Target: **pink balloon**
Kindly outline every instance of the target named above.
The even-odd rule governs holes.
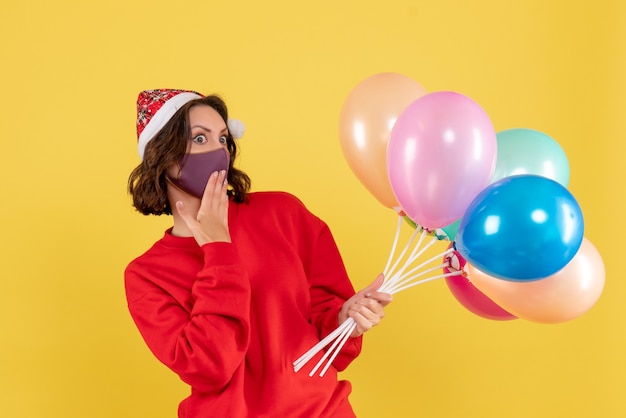
[[[392,188],[398,202],[409,218],[421,226],[431,229],[447,226],[462,216],[473,199],[488,185],[496,164],[497,144],[496,133],[490,119],[482,108],[470,98],[454,92],[437,92],[427,94],[411,103],[400,115],[391,132],[387,150],[387,171]]]
[[[471,282],[463,275],[445,277],[445,281],[452,294],[462,306],[471,312],[481,317],[492,320],[509,320],[516,319],[516,316],[506,311],[473,286]],[[464,269],[466,261],[456,250],[445,258],[443,262],[449,262],[450,266],[443,269],[444,273],[448,273]]]

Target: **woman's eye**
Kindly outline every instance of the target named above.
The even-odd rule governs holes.
[[[219,142],[222,144],[226,144],[227,142],[227,137],[223,135],[219,137]]]
[[[207,140],[205,136],[203,135],[198,135],[194,137],[193,137],[192,141],[195,143],[199,144],[203,144],[207,142]]]

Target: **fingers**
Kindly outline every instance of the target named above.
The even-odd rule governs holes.
[[[380,316],[372,316],[370,312],[364,311],[362,312],[354,310],[349,310],[348,315],[354,320],[356,324],[356,330],[352,333],[352,337],[356,337],[360,335],[374,327],[378,325],[382,319],[384,315]]]
[[[352,334],[353,337],[358,336],[379,324],[385,315],[384,308],[391,300],[390,295],[382,292],[376,292],[369,297],[363,297],[354,301],[348,306],[346,314],[347,316],[352,318],[357,324],[356,330]]]
[[[205,214],[210,214],[223,220],[227,213],[228,203],[228,198],[226,192],[227,185],[226,178],[226,170],[212,173],[207,183],[201,202],[200,208],[198,212],[198,220]]]
[[[385,306],[392,302],[393,298],[391,294],[390,293],[380,292],[371,292],[373,293],[368,293],[364,296],[367,298],[373,300],[377,302],[384,307]]]
[[[384,306],[388,305],[392,300],[392,295],[388,293],[383,292],[379,292],[378,289],[383,285],[384,281],[384,276],[381,272],[372,283],[357,293],[354,297],[356,299],[363,297],[369,298],[377,301]]]
[[[192,214],[187,210],[182,202],[176,202],[176,209],[188,228],[192,233],[199,245],[203,245],[209,242],[221,241],[230,242],[230,235],[228,225],[228,198],[227,191],[226,170],[212,173],[208,181],[198,210],[196,214]]]
[[[363,316],[359,313],[354,313],[351,317],[356,322],[356,328],[351,335],[353,337],[357,337],[368,331],[373,327],[379,324],[381,322],[373,322]]]
[[[187,226],[188,228],[189,226],[188,218],[189,216],[186,210],[182,201],[177,201],[176,204],[176,210]]]
[[[353,318],[358,326],[351,336],[354,337],[358,336],[372,327],[378,325],[384,316],[384,307],[391,303],[392,299],[392,294],[377,291],[384,284],[384,276],[381,272],[372,283],[360,291],[356,293],[344,303],[338,317],[339,323],[342,323],[349,317]]]
[[[364,293],[366,294],[374,292],[378,290],[382,285],[384,281],[384,276],[381,272],[372,283],[360,291],[359,293]]]
[[[201,201],[201,205],[198,214],[198,222],[203,218],[210,217],[214,218],[222,223],[227,224],[228,204],[226,170],[221,170],[223,171],[211,173]]]
[[[187,227],[192,231],[194,227],[197,222],[193,215],[188,211],[182,201],[177,201],[176,204],[176,209],[178,213],[185,223]]]
[[[201,201],[201,208],[206,210],[215,211],[224,210],[224,206],[227,206],[227,197],[225,194],[227,186],[226,177],[226,170],[222,170],[219,172],[213,172],[209,178]]]
[[[219,192],[219,202],[218,200],[219,207],[219,211],[222,215],[222,220],[227,226],[228,222],[228,210],[229,200],[227,190],[228,186],[227,177],[226,171],[222,171],[222,177],[217,179],[221,185],[221,189]]]

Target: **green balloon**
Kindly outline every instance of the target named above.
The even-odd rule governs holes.
[[[520,174],[533,174],[549,178],[567,187],[570,175],[569,164],[565,152],[557,142],[547,135],[535,130],[524,128],[516,128],[502,131],[496,134],[498,150],[495,170],[490,182],[490,184],[502,178]]]
[[[459,218],[459,219],[452,223],[452,224],[440,228],[444,231],[447,236],[449,241],[454,241],[455,238],[462,218]]]

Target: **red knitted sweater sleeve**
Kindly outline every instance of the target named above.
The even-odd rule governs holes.
[[[193,282],[190,306],[185,306],[173,296],[159,287],[152,277],[156,270],[168,275],[168,265],[152,258],[149,265],[136,262],[130,264],[125,273],[126,288],[130,313],[149,348],[159,360],[179,375],[181,379],[195,388],[204,392],[218,392],[228,384],[242,363],[249,344],[249,328],[250,284],[230,243],[211,243],[203,246],[204,265]],[[167,263],[182,263],[186,261],[167,258]]]

